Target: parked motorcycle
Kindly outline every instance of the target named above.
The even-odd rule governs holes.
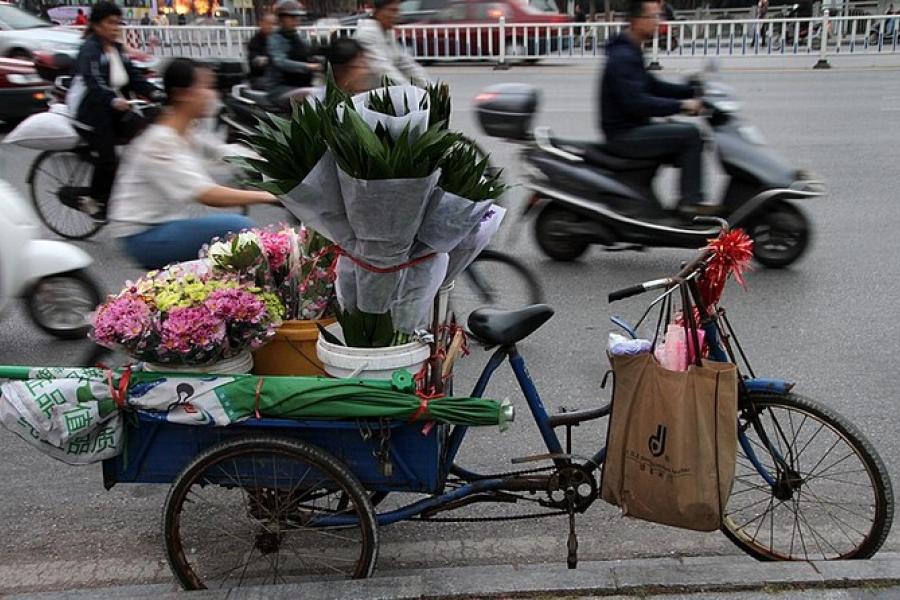
[[[545,127],[529,130],[538,105],[538,92],[525,84],[502,84],[489,87],[476,98],[476,110],[481,127],[488,135],[521,143],[527,188],[533,192],[526,213],[535,215],[534,224],[537,243],[546,256],[563,261],[577,260],[591,244],[601,244],[608,250],[642,249],[646,247],[700,247],[717,232],[715,228],[693,224],[691,216],[664,207],[651,186],[661,161],[620,158],[608,152],[602,143],[560,139]],[[715,214],[726,219],[730,225],[744,227],[753,239],[755,259],[766,267],[782,268],[798,260],[807,248],[811,233],[810,221],[794,202],[824,195],[824,186],[773,153],[757,129],[740,118],[738,104],[732,99],[730,91],[722,85],[706,84],[703,94],[708,141],[730,179]]]
[[[101,301],[101,291],[86,271],[93,259],[80,248],[66,242],[40,239],[40,223],[27,202],[10,184],[0,180],[0,195],[4,209],[0,214],[0,313],[19,298],[23,301],[30,319],[42,330],[60,339],[76,339],[85,337],[88,331],[90,314]]]

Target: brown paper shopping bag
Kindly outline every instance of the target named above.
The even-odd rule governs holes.
[[[663,369],[650,353],[636,356],[612,356],[615,379],[612,410],[608,434],[607,455],[602,475],[601,495],[604,500],[622,508],[625,515],[669,525],[703,531],[718,530],[732,486],[736,462],[738,374],[734,364],[703,361],[702,365],[691,365],[685,373]]]

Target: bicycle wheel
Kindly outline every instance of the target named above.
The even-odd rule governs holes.
[[[544,296],[542,288],[534,273],[519,260],[509,255],[491,250],[484,250],[457,279],[451,295],[451,304],[459,322],[465,325],[469,314],[477,308],[487,306],[494,308],[520,308],[527,305],[542,303]]]
[[[102,228],[104,223],[91,218],[79,205],[81,197],[89,195],[93,166],[86,153],[65,151],[47,151],[40,154],[31,167],[28,179],[30,186],[32,202],[41,221],[53,232],[67,239],[85,239],[90,237]]]
[[[722,529],[726,536],[744,551],[760,560],[823,560],[868,558],[875,554],[883,544],[891,528],[894,506],[891,482],[882,460],[860,431],[842,416],[812,400],[793,394],[752,393],[749,398],[752,408],[742,409],[739,426],[746,436],[749,448],[774,481],[772,486],[763,479],[744,448],[739,448],[735,484],[727,506]],[[778,467],[768,447],[783,458],[784,468]]]
[[[355,476],[339,461],[326,452],[301,441],[273,436],[253,436],[226,441],[203,452],[179,475],[166,500],[164,522],[166,553],[172,570],[185,590],[299,582],[309,578],[364,578],[372,574],[377,556],[377,527],[370,498]]]

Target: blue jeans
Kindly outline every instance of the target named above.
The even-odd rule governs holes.
[[[196,259],[201,248],[215,237],[222,237],[230,233],[254,227],[254,222],[247,217],[235,214],[215,214],[197,218],[174,221],[154,226],[143,232],[122,238],[126,252],[143,267],[149,269],[158,269],[175,262],[181,262]]]

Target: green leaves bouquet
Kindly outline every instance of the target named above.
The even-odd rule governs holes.
[[[379,335],[345,336],[376,345],[385,343],[385,331],[395,331],[390,339],[395,342],[427,327],[431,302],[448,275],[450,263],[466,266],[475,256],[488,228],[481,227],[486,220],[499,224],[503,213],[492,204],[505,190],[498,173],[489,172],[487,159],[464,136],[449,129],[450,106],[447,86],[433,86],[425,90],[410,86],[388,86],[338,102],[318,101],[295,107],[291,120],[273,118],[271,124],[261,124],[248,141],[263,160],[244,160],[244,165],[261,171],[266,189],[281,195],[283,204],[303,222],[338,244],[344,251],[337,268],[337,296],[342,309],[341,325],[365,324],[366,329]],[[340,94],[330,93],[327,97],[340,98]]]

